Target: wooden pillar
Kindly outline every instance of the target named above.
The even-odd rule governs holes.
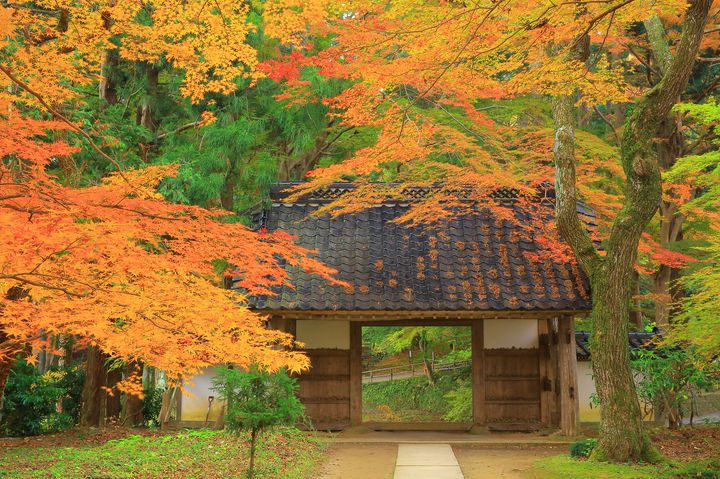
[[[473,320],[471,328],[471,346],[472,368],[472,386],[473,392],[472,396],[473,404],[473,423],[477,425],[483,425],[486,423],[485,404],[485,378],[484,355],[484,320]]]
[[[351,426],[356,426],[362,424],[362,335],[361,326],[358,322],[350,321],[350,379],[350,422]]]
[[[541,425],[549,428],[552,424],[552,411],[554,404],[554,391],[553,382],[550,376],[550,371],[551,367],[550,362],[551,358],[550,351],[552,345],[549,333],[548,321],[545,319],[538,319],[539,364],[540,376],[540,399]]]
[[[559,385],[558,372],[558,350],[559,344],[557,331],[558,325],[558,319],[554,317],[546,320],[548,335],[548,352],[549,356],[547,364],[547,373],[549,382],[550,390],[548,395],[550,404],[550,425],[554,427],[560,427]]]
[[[560,391],[560,425],[561,433],[568,436],[577,436],[579,429],[579,406],[577,372],[577,364],[574,325],[574,317],[564,316],[558,319],[558,337],[559,341],[558,362],[558,367]]]

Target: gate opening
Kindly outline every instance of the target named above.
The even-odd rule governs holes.
[[[473,420],[471,345],[471,328],[467,326],[363,326],[362,331],[362,420],[366,423],[469,423]]]

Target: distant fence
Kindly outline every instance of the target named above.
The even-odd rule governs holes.
[[[362,373],[363,382],[382,382],[397,379],[403,379],[418,376],[425,374],[425,365],[423,361],[419,361],[414,363],[368,370]],[[469,367],[472,362],[468,360],[460,361],[440,361],[430,360],[429,363],[432,370],[436,372],[443,371],[449,371]]]

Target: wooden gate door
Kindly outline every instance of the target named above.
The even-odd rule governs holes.
[[[350,425],[350,351],[333,349],[311,349],[305,351],[311,361],[311,369],[298,377],[298,395],[306,410],[306,414],[311,420],[315,428],[319,430],[339,430]]]
[[[541,383],[539,361],[539,352],[538,348],[526,349],[516,349],[488,349],[484,350],[485,408],[485,420],[487,424],[500,423],[506,424],[519,423],[523,424],[534,423],[540,423],[541,416],[540,401]]]

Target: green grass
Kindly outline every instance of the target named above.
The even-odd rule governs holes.
[[[178,479],[243,478],[247,463],[248,444],[245,437],[237,437],[221,431],[197,430],[156,437],[133,435],[98,446],[13,448],[0,451],[0,479],[28,479],[32,478],[55,479],[165,479],[169,478]],[[324,450],[323,443],[291,428],[266,435],[256,457],[256,479],[280,478],[291,479],[303,479],[308,477]]]
[[[529,474],[529,479],[668,479],[720,479],[720,461],[697,461],[685,464],[676,463],[657,465],[624,465],[601,463],[573,459],[567,456],[553,456],[536,461]]]

